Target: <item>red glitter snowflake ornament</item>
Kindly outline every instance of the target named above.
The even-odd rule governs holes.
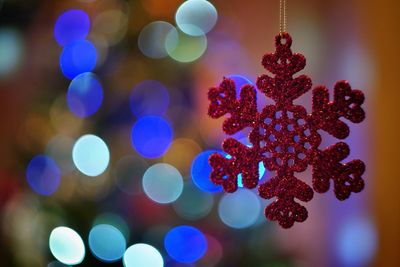
[[[208,95],[210,102],[208,113],[212,118],[219,118],[229,113],[230,117],[223,122],[223,131],[230,136],[247,127],[252,129],[248,137],[253,146],[249,147],[232,138],[227,138],[222,145],[223,150],[232,157],[228,158],[218,153],[212,154],[209,159],[212,170],[210,178],[214,184],[223,186],[224,192],[233,193],[238,189],[238,174],[242,175],[243,186],[250,189],[257,186],[259,179],[259,163],[263,162],[265,168],[276,173],[276,176],[259,185],[258,190],[261,197],[267,199],[275,198],[275,201],[266,207],[265,214],[269,220],[276,220],[284,228],[289,228],[296,222],[302,222],[307,219],[308,213],[305,207],[298,203],[295,199],[305,202],[312,200],[314,192],[323,193],[328,191],[332,179],[336,197],[340,200],[346,200],[352,192],[360,192],[364,187],[362,176],[365,170],[365,164],[359,160],[354,160],[347,163],[341,163],[349,154],[349,146],[343,142],[339,142],[323,150],[318,149],[322,139],[317,130],[322,130],[339,139],[345,139],[349,134],[349,127],[341,119],[342,117],[354,123],[359,123],[364,120],[365,114],[361,106],[365,98],[361,91],[352,89],[347,81],[338,81],[334,88],[333,101],[329,101],[329,90],[322,85],[312,90],[313,98],[312,113],[308,114],[303,106],[293,104],[293,101],[311,89],[312,80],[307,75],[292,76],[306,66],[305,56],[291,52],[292,37],[285,32],[275,37],[276,52],[264,55],[262,65],[275,76],[261,75],[257,81],[257,88],[276,104],[265,106],[261,113],[257,111],[256,90],[252,85],[248,84],[242,87],[238,99],[234,82],[230,79],[224,78],[220,85],[210,89]],[[308,166],[312,165],[312,187],[295,177],[295,172],[304,172]]]

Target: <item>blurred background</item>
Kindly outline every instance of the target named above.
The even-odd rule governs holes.
[[[259,198],[256,192],[241,188],[234,194],[226,194],[207,180],[210,170],[207,159],[212,152],[219,151],[224,136],[221,129],[222,120],[211,120],[207,115],[207,90],[221,81],[223,76],[231,77],[237,85],[255,83],[257,76],[266,72],[259,63],[265,52],[274,52],[274,38],[279,29],[279,0],[188,0],[0,0],[0,107],[2,126],[0,133],[1,154],[0,187],[0,266],[73,266],[177,267],[294,266],[399,266],[398,246],[400,239],[400,201],[396,198],[399,186],[397,142],[399,123],[395,102],[400,96],[397,86],[398,20],[399,4],[395,1],[328,0],[288,1],[288,31],[293,37],[292,51],[306,55],[307,65],[303,72],[312,78],[314,85],[324,84],[331,89],[337,80],[348,79],[353,87],[365,92],[367,119],[361,124],[351,125],[351,134],[346,140],[352,150],[348,159],[361,159],[366,163],[365,190],[340,203],[331,191],[315,195],[313,200],[305,204],[309,212],[308,220],[287,230],[264,218],[263,209],[270,202]],[[310,109],[311,94],[307,93],[297,101]],[[335,143],[334,138],[324,135],[323,147]],[[298,176],[309,184],[311,174],[308,170]],[[260,166],[263,181],[273,175]],[[259,94],[260,108],[269,101]],[[247,137],[239,133],[235,137],[239,139]]]

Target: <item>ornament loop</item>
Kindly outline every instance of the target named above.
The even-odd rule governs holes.
[[[292,40],[291,36],[287,33],[285,32],[281,32],[283,33],[278,34],[275,39],[275,43],[276,47],[283,46],[287,48],[290,48],[292,44]]]

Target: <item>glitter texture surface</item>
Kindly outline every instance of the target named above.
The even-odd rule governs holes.
[[[296,105],[292,102],[312,88],[312,80],[306,75],[292,77],[306,66],[305,56],[291,52],[292,39],[289,34],[284,33],[275,37],[276,52],[264,55],[261,63],[271,75],[264,74],[257,78],[257,89],[274,101],[275,105],[267,105],[261,112],[257,112],[256,89],[251,85],[246,85],[241,88],[239,98],[237,97],[235,85],[232,80],[225,78],[219,86],[210,89],[208,95],[210,102],[208,113],[212,118],[219,118],[229,113],[231,115],[223,122],[223,130],[227,135],[232,135],[246,128],[252,128],[248,138],[253,146],[249,147],[232,138],[227,138],[222,145],[223,150],[232,157],[228,158],[218,153],[212,154],[209,159],[212,170],[210,180],[217,185],[222,185],[225,192],[234,193],[237,189],[237,175],[242,174],[243,187],[254,188],[258,185],[258,170],[259,162],[263,162],[267,170],[275,172],[275,176],[259,185],[258,190],[261,197],[268,199],[275,198],[275,200],[265,208],[265,216],[270,220],[276,220],[284,228],[289,228],[296,222],[302,222],[307,219],[308,213],[305,207],[294,200],[305,202],[311,201],[314,192],[323,193],[329,190],[331,178],[333,182],[335,195],[340,201],[348,198],[352,192],[360,192],[364,187],[362,176],[365,170],[365,164],[359,160],[354,160],[347,163],[341,163],[350,153],[347,143],[339,142],[325,149],[320,150],[321,137],[317,130],[323,130],[338,139],[345,139],[349,134],[349,126],[340,118],[344,118],[354,123],[359,123],[364,120],[365,114],[361,106],[365,98],[361,91],[352,89],[347,81],[340,81],[335,84],[333,100],[329,101],[329,90],[322,85],[312,90],[313,98],[312,113],[308,114],[303,106]],[[295,172],[304,172],[310,164],[312,168],[312,187],[295,177]]]

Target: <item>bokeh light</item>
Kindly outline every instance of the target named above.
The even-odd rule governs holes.
[[[130,106],[133,113],[136,117],[140,117],[148,115],[164,115],[168,108],[169,104],[169,94],[168,90],[161,82],[153,80],[147,80],[141,82],[134,87],[131,93],[130,98]]]
[[[175,30],[175,27],[169,23],[162,21],[156,21],[147,25],[142,29],[138,38],[138,46],[141,52],[148,57],[157,59],[167,57],[168,53],[165,46],[166,39],[168,34],[171,30]]]
[[[49,244],[50,250],[53,255],[56,259],[62,263],[70,265],[75,265],[80,264],[83,260],[85,256],[85,247],[83,242],[79,234],[72,229],[67,227],[58,227],[53,229],[50,235],[49,240]]]
[[[216,185],[212,183],[210,179],[210,175],[212,170],[211,166],[209,164],[208,159],[211,154],[218,152],[213,150],[208,150],[201,153],[194,158],[191,169],[191,174],[192,180],[197,187],[203,191],[208,192],[218,192],[222,191],[222,187]]]
[[[176,22],[178,26],[184,33],[195,36],[199,36],[208,33],[215,25],[217,21],[218,16],[217,12],[215,8],[209,1],[203,0],[189,0],[182,3],[182,4],[178,9],[175,16]]]
[[[54,160],[48,156],[44,155],[38,155],[33,158],[29,163],[26,172],[26,176],[28,183],[33,190],[37,193],[43,195],[48,196],[54,193],[58,189],[60,182],[61,176],[61,172],[58,166]]]
[[[64,47],[60,57],[60,67],[64,76],[71,80],[81,73],[90,72],[95,68],[97,60],[97,54],[95,46],[89,41],[85,40],[79,40],[71,43]]]
[[[126,249],[126,241],[124,237],[120,231],[115,227],[111,225],[107,224],[100,224],[93,227],[90,231],[88,240],[90,249],[95,256],[99,259],[106,262],[113,262],[119,260],[123,255]]]
[[[155,248],[147,244],[140,243],[131,246],[127,249],[123,257],[123,261],[124,267],[163,267],[164,263],[163,259],[159,251]]]
[[[192,62],[198,59],[203,55],[207,48],[207,38],[205,35],[193,36],[188,35],[180,31],[177,31],[174,27],[168,34],[166,38],[165,45],[167,51],[169,56],[175,60],[179,62],[186,63]],[[196,26],[192,26],[190,27],[196,28]]]
[[[337,255],[341,262],[341,266],[361,266],[368,266],[374,257],[377,246],[377,238],[375,228],[371,221],[363,217],[357,217],[341,223],[336,236],[336,249]]]
[[[130,240],[129,239],[130,233],[130,229],[126,221],[120,216],[114,213],[102,213],[96,217],[93,223],[93,225],[106,224],[111,225],[118,229],[123,235],[124,236],[126,241]]]
[[[213,195],[202,191],[192,184],[187,182],[184,187],[183,191],[180,197],[173,204],[175,210],[179,216],[185,219],[190,220],[197,220],[202,218],[208,215],[212,208],[214,202]]]
[[[186,263],[192,263],[198,260],[203,257],[207,250],[207,241],[203,233],[195,227],[182,225],[184,226],[178,226],[170,230],[165,237],[164,242],[165,248],[170,257],[179,262]]]
[[[173,135],[172,129],[170,125],[164,118],[156,116],[146,116],[139,119],[133,126],[131,136],[132,140],[132,144],[136,151],[142,156],[148,158],[156,158],[162,156],[168,149],[172,141]]]
[[[97,136],[88,134],[81,137],[76,141],[73,147],[72,155],[73,161],[78,170],[84,174],[88,176],[97,176],[103,173],[108,167],[110,158],[110,154],[108,148],[106,144],[102,139]]]
[[[77,10],[69,10],[61,14],[58,18],[55,25],[54,29],[54,33],[56,41],[62,46],[67,45],[75,41],[85,39],[89,32],[90,26],[90,21],[89,17],[85,11],[81,10]]]
[[[234,193],[236,194],[224,194],[220,201],[218,209],[218,213],[220,218],[222,222],[230,227],[240,229],[249,227],[255,224],[261,212],[261,205],[257,195],[253,192],[247,189],[240,189]]]
[[[149,198],[158,203],[164,204],[173,202],[181,195],[183,188],[183,179],[181,175],[177,169],[172,166],[168,164],[163,163],[159,163],[150,167],[145,173],[143,177],[143,187],[144,191]]]
[[[144,174],[148,167],[148,163],[140,157],[136,156],[126,156],[117,161],[114,171],[114,176],[116,184],[119,189],[125,193],[129,194],[134,195],[141,193],[142,191],[141,181]]]
[[[97,112],[101,105],[103,100],[103,91],[102,86],[96,75],[90,72],[86,72],[79,75],[74,78],[71,82],[68,89],[67,97],[67,101],[70,111],[79,117],[84,118],[92,115]]]
[[[20,63],[22,59],[23,53],[23,46],[22,39],[18,31],[12,28],[1,28],[0,31],[0,76],[1,78],[11,74],[17,70]]]

